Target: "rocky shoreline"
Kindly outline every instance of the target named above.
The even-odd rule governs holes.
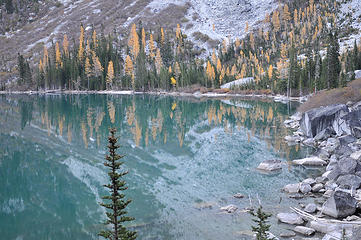
[[[309,146],[315,149],[314,155],[303,159],[293,160],[292,164],[307,167],[320,167],[325,170],[320,177],[306,179],[299,183],[287,184],[282,190],[287,193],[289,197],[298,198],[305,198],[311,195],[316,198],[314,203],[299,208],[292,208],[292,212],[277,214],[278,221],[296,226],[293,231],[304,236],[311,236],[316,232],[323,234],[322,240],[341,239],[361,239],[361,102],[355,103],[350,102],[345,104],[332,105],[311,110],[302,114],[296,113],[283,123],[294,131],[292,136],[286,136],[284,140],[291,144],[299,144]],[[280,237],[292,237],[285,234]],[[280,164],[271,162],[270,164]],[[277,167],[267,169],[277,169]],[[310,238],[314,240],[320,238]]]

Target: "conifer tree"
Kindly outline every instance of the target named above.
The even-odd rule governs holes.
[[[104,230],[99,233],[99,235],[107,239],[114,240],[134,240],[137,236],[135,231],[128,230],[123,224],[134,220],[134,218],[127,216],[126,206],[131,203],[130,199],[126,200],[123,192],[128,189],[125,180],[122,179],[129,172],[125,171],[120,171],[120,167],[125,163],[120,161],[119,160],[125,156],[119,156],[116,152],[119,147],[117,144],[116,129],[111,127],[110,131],[110,135],[108,138],[109,145],[107,146],[109,150],[109,155],[105,156],[106,161],[104,164],[109,170],[108,175],[110,179],[110,183],[103,186],[110,190],[108,195],[101,198],[106,201],[99,204],[104,207],[109,211],[106,212],[107,218],[105,225],[111,224],[112,228],[111,230]]]
[[[256,240],[272,240],[275,238],[269,238],[267,232],[269,231],[270,227],[271,226],[267,224],[267,219],[273,215],[269,214],[268,214],[264,212],[263,213],[262,206],[260,206],[257,211],[256,214],[253,210],[249,213],[253,216],[257,218],[255,219],[251,219],[257,224],[256,226],[252,226],[252,230],[256,235]]]

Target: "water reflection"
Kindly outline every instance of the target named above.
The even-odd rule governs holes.
[[[248,99],[226,99],[220,100],[147,96],[73,95],[13,96],[1,95],[0,100],[0,234],[7,239],[97,239],[96,235],[103,212],[96,203],[104,192],[102,185],[107,179],[102,164],[109,127],[116,127],[119,131],[121,146],[120,151],[127,154],[126,167],[132,170],[127,180],[130,186],[127,195],[135,200],[130,207],[130,212],[137,220],[134,227],[138,229],[141,239],[216,239],[221,236],[231,239],[238,239],[240,230],[249,228],[244,217],[236,218],[218,214],[219,206],[233,201],[230,196],[236,191],[257,195],[269,205],[277,204],[279,193],[269,188],[270,181],[276,188],[287,182],[294,181],[306,172],[301,169],[291,172],[286,171],[270,176],[258,174],[253,169],[260,161],[271,158],[293,159],[304,154],[297,145],[289,147],[283,142],[283,138],[288,132],[282,125],[289,111],[286,105],[272,102],[268,100],[256,101]],[[205,203],[210,204],[211,208],[202,209]],[[246,206],[248,201],[238,204]]]

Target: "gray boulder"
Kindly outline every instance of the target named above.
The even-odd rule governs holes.
[[[339,177],[338,178],[336,182],[339,186],[345,188],[349,189],[353,189],[355,190],[359,188],[361,184],[361,177],[351,174],[346,174],[348,175],[343,175]]]
[[[361,161],[361,150],[356,152],[355,152],[350,155],[351,158],[355,160]]]
[[[328,127],[324,129],[318,133],[317,134],[313,139],[316,141],[321,141],[326,139],[330,137],[334,134],[335,134],[335,133],[332,128]]]
[[[311,192],[312,189],[310,185],[308,184],[303,183],[301,184],[300,185],[300,191],[301,193],[306,194],[310,192]]]
[[[353,159],[348,157],[342,157],[338,162],[338,169],[339,169],[341,174],[351,174],[355,173],[355,171],[357,164],[356,160]]]
[[[349,111],[346,105],[342,104],[337,105],[332,105],[315,109],[310,110],[302,114],[302,118],[300,124],[301,129],[307,137],[314,137],[320,132],[325,129],[329,127],[333,127],[335,120],[339,119],[348,113]]]
[[[273,171],[282,169],[282,161],[278,160],[267,160],[262,162],[261,162],[257,168],[258,170],[267,171]]]
[[[344,121],[346,126],[348,127],[347,131],[348,134],[352,134],[354,137],[359,138],[361,137],[361,107],[359,107],[355,109],[342,117],[341,118],[339,122]]]
[[[342,218],[346,217],[355,213],[356,209],[357,202],[355,198],[351,196],[351,194],[347,192],[341,191],[337,191],[325,202],[324,207],[322,212],[325,214],[335,218]]]
[[[295,225],[299,225],[304,223],[303,219],[297,214],[295,213],[280,213],[276,216],[278,220],[284,223]]]
[[[288,193],[298,193],[300,189],[300,184],[296,183],[297,184],[289,184],[284,187],[283,190]]]
[[[320,191],[323,187],[323,184],[322,183],[319,183],[315,184],[312,188],[312,192],[316,193]]]
[[[302,159],[297,159],[292,161],[293,163],[297,165],[310,166],[322,166],[327,164],[326,162],[318,157],[312,156],[314,157],[310,157]]]
[[[344,135],[346,136],[342,136],[338,138],[340,142],[341,145],[349,145],[347,144],[352,143],[356,141],[357,140],[354,136],[350,135]]]
[[[304,211],[308,213],[314,213],[317,209],[317,208],[316,204],[312,203],[309,204],[305,207]]]
[[[310,236],[315,233],[315,230],[314,229],[302,226],[296,226],[294,229],[295,232],[302,234],[306,236]]]

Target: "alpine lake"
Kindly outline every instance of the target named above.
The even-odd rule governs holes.
[[[203,98],[159,96],[143,94],[135,95],[76,94],[18,95],[2,94],[0,98],[0,239],[32,240],[99,239],[97,233],[104,227],[105,211],[99,204],[107,193],[103,185],[108,182],[107,170],[104,165],[109,127],[117,127],[120,147],[117,153],[125,155],[123,168],[130,171],[125,177],[129,189],[125,191],[126,198],[134,200],[128,205],[128,215],[136,218],[128,226],[138,232],[138,239],[175,239],[186,240],[251,239],[252,216],[245,210],[251,207],[256,208],[261,204],[264,210],[275,215],[281,211],[290,211],[289,207],[297,205],[299,201],[290,198],[280,190],[286,184],[299,182],[305,178],[319,174],[317,169],[308,169],[291,165],[291,160],[308,156],[313,150],[298,145],[288,146],[283,137],[291,133],[283,125],[284,120],[295,112],[298,103],[279,104],[271,99],[233,98]],[[268,174],[255,170],[260,162],[272,159],[281,159],[284,163],[283,170]],[[271,232],[278,234],[283,227],[273,215],[270,219]],[[232,204],[240,208],[233,214],[222,212],[220,208]],[[245,198],[237,199],[232,196],[237,193],[243,194]]]

